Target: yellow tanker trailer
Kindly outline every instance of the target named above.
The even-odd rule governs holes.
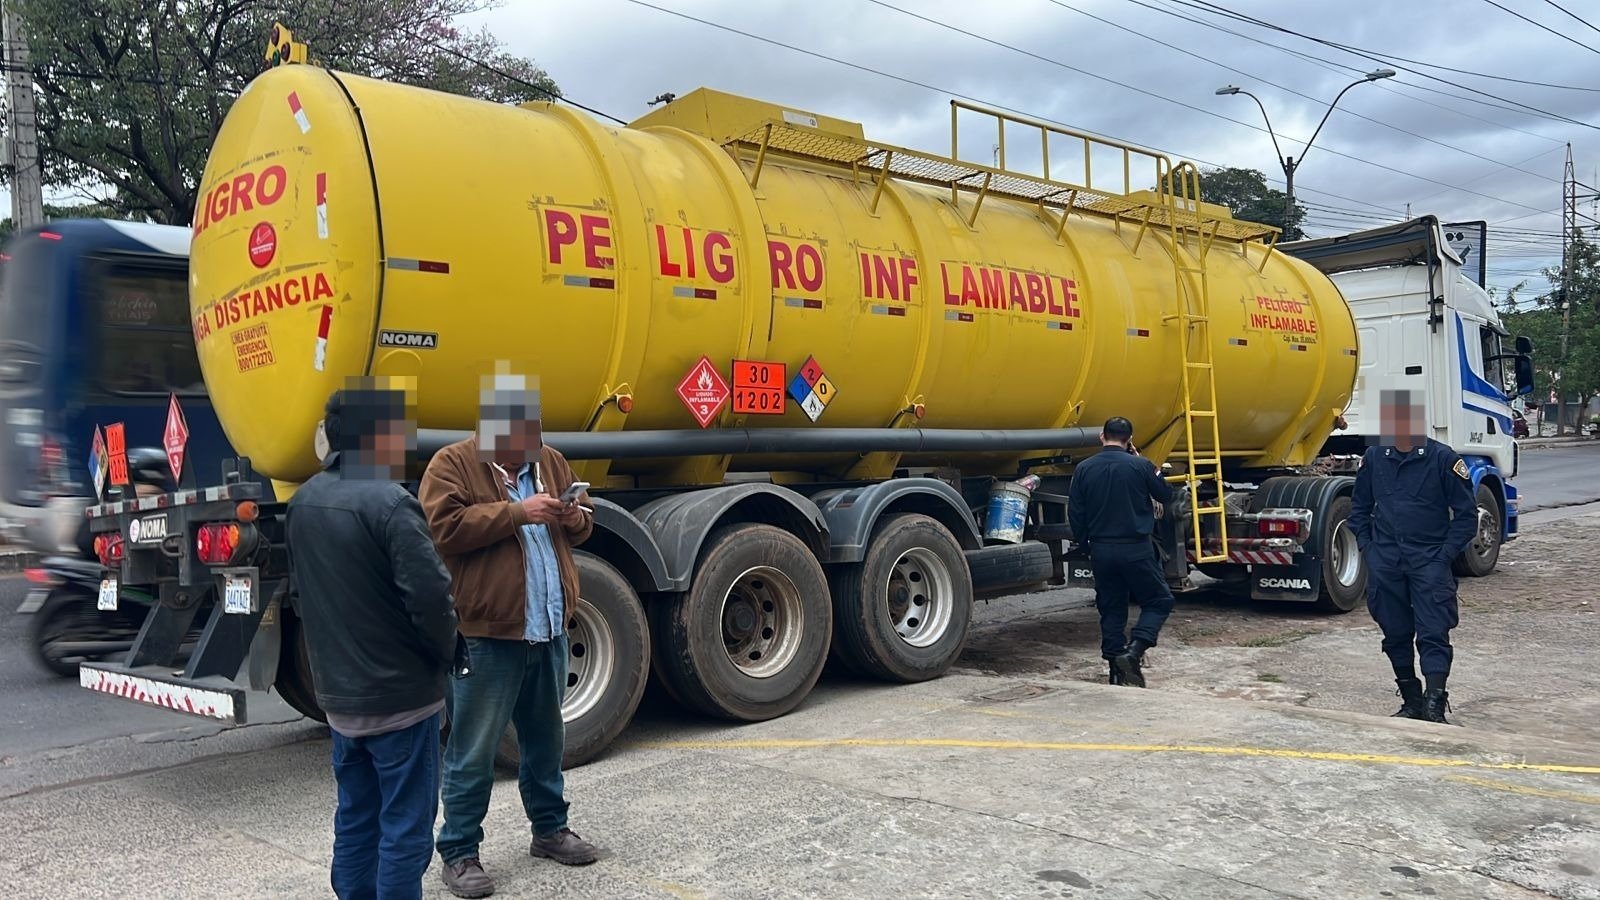
[[[751,721],[787,713],[809,693],[829,655],[878,678],[910,682],[942,675],[962,651],[974,596],[1080,579],[1064,521],[1069,470],[1111,414],[1131,418],[1145,454],[1168,461],[1182,498],[1164,513],[1162,535],[1175,581],[1195,562],[1220,575],[1255,567],[1259,588],[1345,610],[1357,603],[1365,575],[1341,553],[1349,479],[1295,475],[1316,456],[1354,386],[1356,339],[1350,311],[1329,279],[1272,248],[1273,232],[1200,202],[1193,166],[1082,134],[955,103],[949,158],[871,142],[857,124],[701,89],[619,129],[553,104],[506,107],[294,64],[264,73],[233,105],[210,156],[195,217],[191,264],[192,325],[211,398],[231,444],[286,495],[319,467],[315,438],[325,398],[353,375],[412,378],[423,444],[434,446],[475,426],[480,379],[500,361],[539,378],[546,435],[595,487],[597,529],[582,558],[582,598],[572,605],[573,683],[567,704],[570,760],[600,751],[630,719],[650,670],[687,706]],[[239,523],[239,503],[258,491],[247,470],[210,489],[96,508],[96,531],[124,534],[139,517],[162,516],[177,566],[130,542],[119,574],[124,582],[170,581],[169,595],[230,587],[229,652],[203,649],[182,676],[137,647],[130,666],[87,666],[84,683],[107,691],[200,699],[219,718],[244,721],[244,693],[230,684],[252,639],[254,686],[272,681],[298,709],[317,715],[276,544],[275,505]],[[195,557],[195,536],[216,523],[241,526],[227,559]],[[1001,146],[996,166],[959,161],[960,135]],[[1034,491],[1007,483],[1029,473],[1043,480]]]

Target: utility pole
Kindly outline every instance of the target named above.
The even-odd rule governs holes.
[[[1576,233],[1576,188],[1574,164],[1571,143],[1566,144],[1566,159],[1563,178],[1563,210],[1561,272],[1559,295],[1562,323],[1560,338],[1560,366],[1557,373],[1563,373],[1568,354],[1570,323],[1570,311],[1569,292],[1572,275],[1572,243]],[[1555,391],[1557,402],[1557,436],[1563,435],[1566,421],[1566,400],[1559,382]]]
[[[44,224],[42,184],[32,78],[26,32],[9,2],[0,11],[0,38],[3,42],[3,55],[6,89],[6,146],[11,175],[12,221],[18,232]]]

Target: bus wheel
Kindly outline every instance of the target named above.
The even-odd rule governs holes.
[[[1349,613],[1365,601],[1368,572],[1352,530],[1347,523],[1353,503],[1346,495],[1334,499],[1327,508],[1328,519],[1322,532],[1322,540],[1319,548],[1322,566],[1322,587],[1315,606],[1320,612]]]
[[[739,721],[759,721],[782,716],[797,707],[816,684],[826,660],[831,638],[832,612],[825,572],[808,547],[792,534],[769,525],[741,524],[722,528],[708,539],[689,590],[666,604],[656,617],[656,650],[660,672],[670,684],[671,693],[692,708],[711,715]]]
[[[282,634],[283,645],[274,686],[281,699],[292,708],[308,718],[321,722],[326,722],[326,716],[316,699],[308,649],[303,631],[303,625],[292,612],[281,610]]]
[[[863,563],[836,568],[832,581],[835,610],[835,640],[838,653],[862,672],[887,681],[912,683],[940,677],[953,665],[963,648],[972,613],[974,587],[959,543],[941,523],[918,513],[889,516],[875,528]]]
[[[1477,528],[1472,542],[1451,564],[1456,575],[1474,577],[1483,577],[1492,573],[1496,567],[1501,546],[1504,530],[1500,505],[1493,490],[1480,482],[1475,492],[1478,518]]]

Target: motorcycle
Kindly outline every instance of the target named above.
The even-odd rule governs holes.
[[[32,586],[17,612],[33,617],[29,631],[30,643],[36,662],[51,674],[66,678],[76,677],[81,662],[107,659],[131,649],[156,598],[146,592],[124,586],[119,590],[118,609],[103,611],[98,608],[99,591],[104,570],[93,549],[93,539],[85,518],[76,537],[82,557],[54,556],[43,559],[38,567],[28,569],[25,574]],[[172,490],[163,451],[141,448],[128,451],[131,487],[138,497]],[[199,638],[198,624],[187,638],[191,642]]]

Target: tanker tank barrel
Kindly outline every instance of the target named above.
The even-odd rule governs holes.
[[[569,458],[584,460],[710,455],[813,454],[851,452],[958,453],[1078,449],[1099,444],[1099,428],[1074,427],[1058,429],[957,429],[859,428],[672,430],[546,433],[545,440]],[[445,446],[468,437],[470,433],[424,429],[418,431],[418,452],[426,459]]]

